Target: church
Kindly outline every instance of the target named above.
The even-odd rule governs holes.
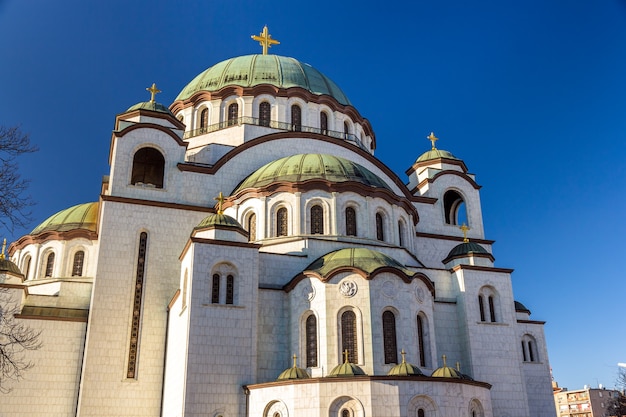
[[[331,78],[297,59],[268,53],[278,43],[265,29],[251,38],[260,43],[263,53],[236,57],[212,65],[189,82],[168,107],[157,102],[158,86],[147,87],[150,99],[117,114],[110,144],[109,171],[103,178],[98,200],[67,208],[42,221],[32,232],[10,243],[0,258],[0,286],[4,292],[3,303],[16,305],[15,320],[40,332],[41,348],[24,354],[33,365],[19,381],[9,381],[11,392],[0,395],[0,416],[257,417],[555,417],[549,362],[542,321],[531,319],[529,310],[512,295],[511,270],[494,264],[493,242],[484,235],[479,183],[460,157],[440,148],[434,133],[424,132],[423,147],[401,177],[374,156],[378,142],[373,127]]]

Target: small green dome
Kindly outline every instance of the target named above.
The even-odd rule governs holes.
[[[298,154],[276,160],[263,166],[250,175],[237,186],[233,194],[247,188],[260,188],[278,182],[303,182],[309,180],[325,180],[333,183],[353,181],[372,187],[389,189],[386,183],[379,177],[361,165],[343,158],[326,154]]]
[[[389,370],[388,375],[391,376],[407,376],[424,375],[418,367],[406,362],[404,354],[404,350],[402,353],[402,362]]]
[[[301,368],[297,367],[296,361],[296,357],[294,354],[293,361],[293,366],[287,369],[281,373],[277,379],[277,381],[289,380],[300,379],[308,379],[311,377],[306,370]]]
[[[319,258],[310,264],[305,270],[313,272],[323,277],[327,276],[335,270],[350,267],[358,269],[369,275],[380,268],[389,267],[400,271],[408,276],[412,276],[416,273],[406,268],[400,263],[391,257],[380,252],[365,248],[346,248],[331,252]]]
[[[35,235],[49,231],[64,232],[77,229],[84,229],[92,232],[96,231],[99,202],[93,202],[77,205],[61,211],[51,216],[35,228],[30,234]]]
[[[524,305],[520,302],[516,301],[514,301],[514,305],[516,313],[517,312],[522,312],[526,313],[531,314],[530,310]]]
[[[198,91],[207,91],[212,92],[217,91],[226,86],[232,85],[244,87],[252,87],[263,84],[268,84],[285,89],[293,87],[299,87],[317,95],[328,95],[337,100],[340,104],[347,105],[351,104],[347,97],[335,83],[319,71],[308,64],[303,63],[293,58],[275,55],[267,55],[255,54],[231,58],[214,65],[198,75],[181,91],[176,100],[186,100]]]
[[[458,370],[454,368],[447,366],[446,361],[446,355],[442,355],[443,362],[443,366],[434,370],[431,376],[434,377],[452,378],[463,379],[472,379],[467,376],[463,374]]]
[[[443,158],[444,159],[450,159],[459,160],[453,154],[447,151],[438,149],[431,149],[420,156],[416,161],[416,163],[426,161]]]
[[[478,244],[474,242],[463,242],[452,249],[448,255],[447,259],[455,257],[468,255],[471,254],[484,254],[491,255],[485,248]]]
[[[169,115],[174,116],[168,108],[162,104],[156,102],[150,101],[142,102],[133,105],[125,112],[129,112],[135,110],[148,110],[163,113],[165,113]]]
[[[227,227],[231,227],[240,229],[244,229],[241,225],[237,220],[232,217],[227,215],[221,214],[212,213],[200,222],[194,229],[195,230],[204,229],[216,226]]]
[[[364,371],[358,366],[354,364],[347,361],[341,364],[334,367],[328,375],[328,377],[352,377],[357,376],[366,375]]]
[[[18,266],[14,263],[8,259],[4,258],[3,254],[0,257],[0,273],[9,273],[17,275],[24,276],[23,275]]]

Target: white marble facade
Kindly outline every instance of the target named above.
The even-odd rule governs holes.
[[[117,117],[111,144],[110,171],[98,201],[47,220],[39,229],[9,245],[10,259],[22,272],[0,271],[0,285],[11,291],[23,312],[17,318],[42,331],[43,347],[31,356],[35,366],[0,400],[0,416],[257,416],[261,417],[316,416],[351,417],[373,416],[428,417],[461,416],[554,417],[549,365],[542,321],[530,320],[530,312],[514,300],[509,269],[494,266],[492,243],[484,234],[478,184],[461,159],[425,145],[403,179],[374,157],[376,138],[368,121],[341,95],[316,91],[307,85],[285,85],[276,80],[245,86],[240,77],[216,91],[208,83],[187,96],[181,95],[168,109],[153,102],[140,103]],[[267,164],[283,164],[272,176],[269,172],[246,189],[237,186]],[[332,374],[344,361],[345,349],[363,375]],[[292,355],[311,378],[276,379],[293,364]],[[405,376],[393,373],[404,359],[421,370],[421,375]],[[469,224],[466,242],[460,223]],[[238,57],[226,63],[236,68]],[[224,71],[223,84],[233,74]],[[348,170],[366,171],[365,177]],[[84,252],[78,266],[77,251]],[[223,202],[214,201],[223,192]]]

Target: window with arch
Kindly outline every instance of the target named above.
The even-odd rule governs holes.
[[[383,332],[384,356],[385,364],[398,363],[397,352],[396,330],[395,315],[390,311],[385,311],[382,316]]]
[[[83,273],[84,257],[85,254],[84,251],[77,251],[74,255],[72,270],[72,276],[76,276],[80,277]]]
[[[163,188],[164,180],[164,174],[165,160],[160,151],[150,147],[146,147],[137,151],[134,156],[131,179],[131,185],[148,185],[157,188]]]
[[[484,411],[482,405],[478,400],[474,399],[473,399],[470,404],[470,409],[471,417],[484,417]]]
[[[220,300],[219,301],[220,289],[220,282],[221,278],[219,274],[213,274],[212,281],[211,303],[216,304],[218,304]]]
[[[320,130],[321,134],[326,135],[328,134],[328,117],[326,113],[324,112],[320,112]]]
[[[252,213],[248,218],[247,222],[247,226],[249,234],[249,240],[252,241],[256,241],[257,237],[256,230],[257,227],[256,222],[256,214]]]
[[[50,252],[47,257],[46,260],[46,264],[44,277],[52,277],[53,273],[55,257],[55,253],[54,252]]]
[[[398,234],[399,246],[404,246],[406,240],[405,231],[405,226],[403,222],[402,221],[398,221]]]
[[[31,263],[31,259],[32,259],[30,255],[27,255],[24,260],[23,262],[23,266],[22,270],[23,270],[25,275],[25,279],[28,280],[29,278],[30,267]]]
[[[498,297],[494,289],[490,287],[483,287],[480,291],[478,297],[478,304],[481,322],[491,322],[493,323],[498,322]]]
[[[452,225],[460,225],[464,223],[468,223],[465,203],[461,195],[456,190],[448,190],[444,195],[443,199],[445,223]]]
[[[380,213],[376,213],[375,219],[376,225],[376,239],[382,241],[384,241],[384,222],[383,215]]]
[[[418,409],[417,416],[420,417],[424,417],[426,416],[425,411],[423,408],[419,408],[421,409]]]
[[[238,107],[238,103],[232,103],[228,106],[227,113],[227,125],[229,126],[236,125],[238,121],[239,114]]]
[[[271,106],[269,102],[265,101],[259,104],[259,125],[262,126],[268,127],[270,126],[271,114]]]
[[[428,367],[430,360],[430,344],[428,327],[428,323],[426,318],[423,313],[419,313],[417,317],[417,333],[418,343],[419,365],[421,367]]]
[[[291,120],[292,130],[295,131],[301,131],[302,127],[302,112],[300,106],[294,104],[294,105],[291,106]]]
[[[346,233],[347,236],[357,236],[357,227],[356,212],[353,207],[347,207],[345,210]]]
[[[307,318],[305,324],[305,332],[306,354],[306,367],[317,367],[318,365],[317,359],[318,353],[317,326],[317,320],[314,314],[310,314]]]
[[[344,137],[345,139],[349,139],[350,129],[349,125],[347,121],[344,121],[344,125],[343,123],[344,129]]]
[[[277,210],[276,215],[276,236],[280,237],[281,236],[288,236],[288,215],[286,207],[282,207]]]
[[[481,322],[485,322],[486,321],[485,310],[484,301],[484,297],[481,295],[479,295],[478,298],[479,310],[480,316],[480,320]]]
[[[492,322],[496,322],[495,308],[494,303],[494,297],[491,295],[489,296],[488,297],[489,315],[491,323]]]
[[[311,234],[324,234],[324,221],[323,210],[322,206],[318,205],[313,205],[310,210],[310,228]]]
[[[209,115],[208,107],[207,109],[206,107],[201,110],[200,115],[200,126],[201,132],[206,132],[206,127],[207,129],[209,123],[208,113]]]
[[[524,362],[539,362],[537,349],[537,345],[536,341],[534,337],[528,334],[527,334],[522,337],[521,343],[522,353],[522,358]]]
[[[225,304],[233,305],[234,301],[234,276],[229,274],[226,278],[226,293]]]
[[[358,347],[356,319],[356,314],[352,311],[349,310],[342,313],[341,318],[341,340],[342,352],[348,351],[348,361],[352,363],[358,363]]]
[[[341,412],[341,417],[350,417],[351,415],[350,411],[347,409],[343,409]]]

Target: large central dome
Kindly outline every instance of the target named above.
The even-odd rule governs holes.
[[[308,64],[303,63],[293,58],[274,55],[267,55],[255,54],[236,57],[223,61],[207,69],[196,77],[181,91],[176,100],[184,100],[189,98],[198,91],[217,91],[226,86],[233,85],[244,87],[251,87],[262,84],[269,84],[279,88],[301,87],[316,95],[329,95],[336,99],[340,104],[351,105],[350,101],[335,83],[319,71]]]

